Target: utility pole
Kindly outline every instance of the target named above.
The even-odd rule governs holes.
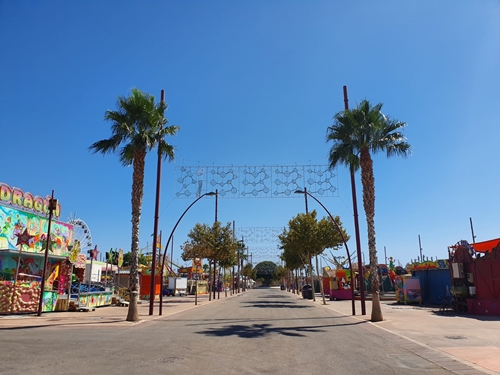
[[[355,178],[355,173],[354,169],[352,165],[349,166],[350,172],[351,186],[353,206],[354,216],[355,231],[356,241],[356,246],[358,265],[358,272],[360,291],[360,296],[362,315],[366,315],[365,297],[365,293],[363,265],[364,261],[362,258],[361,245],[359,229],[359,225],[357,203],[356,191]],[[348,103],[348,99],[347,86],[343,86],[344,101],[345,111],[349,109]],[[354,275],[351,275],[352,280]]]
[[[423,262],[423,258],[422,251],[423,250],[421,246],[421,242],[420,235],[418,235],[419,242],[420,258],[420,262]]]
[[[472,218],[470,218],[470,224],[472,235],[472,240],[474,244],[475,242],[476,235],[475,237],[474,232],[472,221]]]
[[[163,116],[160,121],[162,121],[158,135],[158,156],[157,169],[156,192],[155,211],[154,222],[153,245],[152,252],[151,275],[150,297],[149,306],[149,315],[153,315],[155,297],[156,285],[156,267],[157,245],[159,237],[158,234],[159,214],[160,198],[161,175],[162,165],[162,146],[163,120]],[[164,97],[165,93],[164,90],[161,90],[161,102],[160,106],[163,107],[164,103]]]

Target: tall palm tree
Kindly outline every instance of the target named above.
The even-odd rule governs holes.
[[[372,306],[371,321],[375,322],[383,320],[380,303],[378,271],[378,264],[376,248],[374,219],[375,211],[375,184],[373,170],[373,161],[371,155],[381,151],[386,152],[387,157],[395,155],[406,157],[411,153],[411,147],[407,142],[401,131],[405,127],[406,123],[392,119],[381,113],[382,103],[372,106],[369,101],[363,100],[356,108],[339,112],[334,117],[334,124],[327,129],[327,141],[334,141],[329,153],[330,168],[334,168],[337,164],[345,165],[354,170],[361,168],[361,179],[363,191],[363,202],[367,224],[372,292]]]
[[[165,126],[168,122],[164,115],[167,106],[164,102],[156,103],[154,96],[144,93],[135,87],[127,98],[123,96],[118,97],[116,110],[106,110],[104,120],[110,122],[112,135],[109,139],[103,139],[92,144],[89,148],[91,152],[105,155],[111,153],[118,154],[119,159],[123,166],[133,165],[132,188],[132,229],[130,283],[129,287],[130,298],[127,321],[138,321],[139,317],[137,308],[138,286],[139,282],[138,275],[139,234],[141,213],[144,191],[144,175],[146,154],[158,145],[165,159],[173,160],[174,156],[174,147],[164,141],[164,135],[175,135],[179,129],[176,125]]]

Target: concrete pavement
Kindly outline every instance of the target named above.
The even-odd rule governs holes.
[[[361,301],[355,301],[356,316],[352,316],[352,301],[327,301],[325,306],[319,293],[315,302],[306,300],[318,308],[329,309],[355,320],[365,322],[360,327],[409,350],[446,368],[457,374],[500,374],[500,317],[458,316],[450,312],[443,315],[437,314],[438,307],[428,307],[417,305],[400,305],[392,301],[381,301],[384,321],[376,323],[370,323],[371,301],[366,301],[366,315],[361,315]],[[198,305],[194,305],[194,296],[176,297],[164,297],[163,316],[158,316],[158,303],[155,304],[154,315],[149,315],[149,304],[145,301],[138,305],[140,322],[125,322],[128,308],[116,306],[101,307],[89,312],[63,312],[43,313],[41,317],[34,315],[14,315],[0,316],[0,331],[6,329],[23,329],[39,327],[68,326],[94,326],[104,325],[116,327],[128,327],[198,308],[226,299],[225,294],[221,292],[220,299],[209,301],[207,295],[198,296]],[[293,298],[302,299],[302,296],[282,291]],[[238,294],[232,296],[228,293],[228,298],[237,298]]]
[[[476,369],[481,372],[473,372],[454,364],[448,364],[449,368],[457,367],[456,374],[470,374],[479,373],[500,374],[500,317],[492,317],[465,315],[457,315],[451,312],[447,312],[442,315],[438,313],[439,306],[408,305],[398,304],[394,301],[381,301],[384,322],[370,323],[371,305],[371,300],[366,301],[366,315],[361,315],[361,304],[360,300],[355,300],[355,311],[357,315],[352,316],[352,301],[348,300],[340,301],[327,301],[325,306],[319,293],[316,297],[316,302],[310,301],[319,307],[333,310],[357,320],[364,321],[368,324],[362,326],[369,331],[405,347],[427,359],[432,358],[436,359],[435,363],[442,365],[446,368],[449,359],[453,359],[465,365]]]

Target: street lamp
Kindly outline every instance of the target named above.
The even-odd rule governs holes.
[[[351,276],[351,287],[352,307],[352,315],[356,315],[355,312],[355,303],[354,292],[353,273],[350,254],[348,248],[348,246],[343,233],[341,229],[335,219],[322,203],[305,189],[303,190],[296,190],[295,193],[298,194],[304,194],[305,196],[309,196],[317,202],[327,213],[339,232],[343,242],[346,249],[349,265]]]
[[[163,256],[161,269],[160,272],[160,283],[161,287],[160,292],[159,311],[159,315],[162,315],[163,290],[163,275],[168,247],[175,231],[178,225],[184,216],[194,204],[204,197],[207,196],[214,196],[217,194],[214,192],[209,192],[203,194],[190,204],[179,218],[171,232],[167,242],[165,248]]]
[[[44,257],[44,265],[42,273],[40,297],[37,316],[41,316],[43,307],[43,298],[45,290],[45,281],[48,258],[49,248],[51,240],[51,224],[53,211],[57,209],[57,200],[54,199],[54,190],[52,190],[52,194],[48,204],[49,214],[48,221],[47,240],[46,247]]]
[[[159,209],[160,203],[161,172],[162,168],[162,151],[161,147],[163,124],[161,124],[160,131],[158,135],[158,152],[157,171],[156,190],[155,213],[154,221],[153,246],[152,253],[151,276],[150,294],[149,311],[149,315],[153,315],[155,293],[156,279],[155,281],[156,273],[156,258],[158,238]],[[164,104],[164,90],[161,90],[161,103]]]
[[[350,170],[351,188],[354,216],[355,233],[356,241],[356,250],[358,265],[359,280],[362,315],[366,315],[365,298],[365,289],[363,277],[363,265],[361,252],[361,248],[359,226],[358,214],[356,192],[356,186],[355,182],[354,169],[352,163],[349,167]],[[345,110],[349,110],[348,101],[347,86],[343,86],[344,102]]]

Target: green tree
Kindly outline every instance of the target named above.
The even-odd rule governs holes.
[[[356,108],[339,112],[334,117],[334,124],[327,129],[327,142],[332,141],[333,145],[329,153],[329,160],[330,168],[340,165],[345,165],[354,171],[361,167],[361,178],[363,193],[363,204],[366,216],[372,290],[373,291],[371,321],[375,322],[383,320],[380,303],[378,271],[377,270],[378,264],[376,247],[374,218],[375,212],[375,186],[372,155],[381,151],[386,153],[387,157],[395,155],[406,157],[411,151],[411,147],[407,142],[401,130],[407,125],[403,122],[398,121],[385,116],[381,111],[383,103],[372,106],[369,101],[363,100]]]
[[[129,267],[131,264],[132,257],[132,253],[130,252],[123,254],[123,261],[122,266],[127,267]],[[150,265],[150,263],[147,258],[144,254],[138,254],[138,265],[142,265],[146,266]]]
[[[291,265],[295,267],[300,264],[308,267],[311,279],[313,281],[313,276],[312,257],[323,253],[325,249],[330,248],[336,249],[343,244],[342,237],[335,225],[330,218],[325,217],[318,221],[316,211],[314,210],[308,213],[300,214],[290,220],[288,224],[288,229],[284,228],[283,232],[278,237],[280,241],[280,248],[283,249],[282,257],[285,261],[287,268]],[[339,217],[333,217],[343,232],[344,237],[347,241],[349,237],[343,228]]]
[[[270,286],[272,282],[275,272],[278,267],[274,262],[270,261],[265,261],[258,263],[255,267],[256,278],[259,279],[263,280],[263,284],[267,286]]]
[[[216,280],[216,263],[218,262],[223,267],[228,267],[236,263],[236,255],[237,243],[233,238],[233,232],[231,228],[231,223],[227,223],[225,227],[218,221],[211,227],[205,224],[196,224],[194,228],[188,233],[189,240],[182,246],[183,252],[181,256],[184,261],[195,258],[204,258],[214,263],[214,280]]]
[[[286,275],[286,270],[283,266],[279,265],[275,270],[273,276],[273,281],[276,281],[280,283],[280,284],[284,284],[284,279]]]
[[[93,143],[89,148],[91,152],[105,155],[111,153],[118,154],[119,160],[123,166],[133,165],[131,202],[132,208],[132,229],[130,273],[130,285],[129,289],[131,294],[128,313],[126,321],[138,321],[139,317],[137,308],[138,288],[139,281],[138,276],[138,259],[140,222],[144,189],[144,178],[145,160],[147,153],[158,145],[164,158],[170,160],[174,159],[174,147],[164,140],[164,136],[169,135],[174,136],[180,128],[176,126],[165,126],[168,122],[164,115],[167,106],[165,102],[155,103],[154,96],[144,93],[135,87],[127,98],[123,96],[118,97],[116,110],[106,110],[104,120],[111,123],[111,137]]]

